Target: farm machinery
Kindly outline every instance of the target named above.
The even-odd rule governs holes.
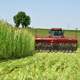
[[[55,51],[72,51],[72,52],[77,50],[77,44],[78,42],[76,38],[70,38],[72,37],[69,38],[64,36],[64,30],[63,32],[62,28],[51,28],[53,29],[49,29],[49,35],[45,37],[37,36],[35,36],[35,49],[38,50],[42,50]]]

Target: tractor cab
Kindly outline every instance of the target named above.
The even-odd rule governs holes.
[[[53,28],[49,30],[49,33],[51,37],[64,37],[64,33],[62,29],[63,28]]]

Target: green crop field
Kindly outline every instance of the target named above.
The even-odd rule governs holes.
[[[0,80],[80,80],[80,48],[79,46],[77,51],[70,53],[72,52],[48,52],[37,52],[32,55],[28,56],[30,53],[31,55],[34,48],[34,39],[33,35],[37,33],[41,35],[42,36],[47,36],[48,34],[48,30],[46,29],[37,29],[37,32],[36,29],[29,29],[31,28],[23,29],[19,29],[11,28],[11,25],[7,24],[3,22],[0,22]],[[74,34],[75,36],[75,31],[70,31],[66,30],[65,32],[65,36],[72,36]],[[78,45],[80,46],[80,31],[77,31],[77,38],[79,43]],[[13,57],[15,58],[12,58]]]
[[[1,61],[0,64],[0,80],[80,80],[80,54],[78,52],[72,53],[64,53],[60,52],[54,53],[55,52],[51,53],[41,52],[43,53],[37,53],[32,56],[31,56],[24,58],[13,60]]]

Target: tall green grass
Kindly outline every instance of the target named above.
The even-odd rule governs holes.
[[[24,57],[30,55],[32,55],[32,53],[34,49],[34,38],[32,34],[30,33],[32,32],[30,32],[25,29],[12,28],[11,26],[6,23],[2,21],[0,21],[0,58],[11,58],[20,57]]]

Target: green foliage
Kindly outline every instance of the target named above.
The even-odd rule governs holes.
[[[7,24],[1,21],[0,22],[0,58],[11,58],[24,57],[30,55],[32,55],[32,53],[34,49],[34,38],[32,34],[30,33],[32,32],[30,32],[25,29],[21,29],[13,28]]]
[[[30,16],[26,15],[25,12],[20,11],[20,12],[17,13],[13,18],[14,22],[16,25],[16,27],[19,27],[20,23],[21,24],[23,28],[28,26],[29,24],[30,26]]]

